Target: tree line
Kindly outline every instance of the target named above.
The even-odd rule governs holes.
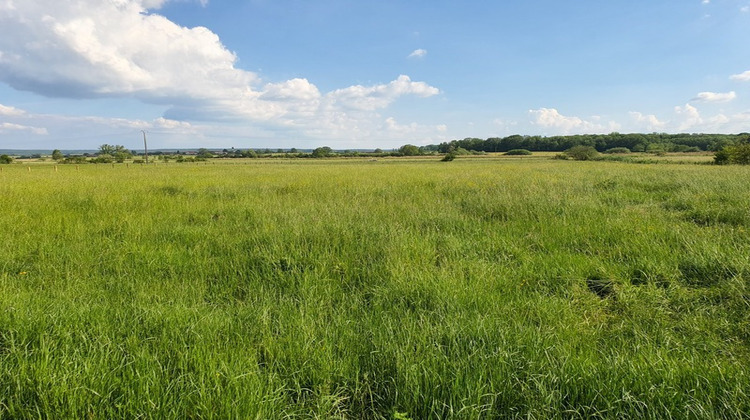
[[[564,151],[576,146],[589,146],[595,148],[599,153],[615,148],[625,148],[632,152],[682,152],[719,151],[726,147],[748,141],[750,134],[746,133],[736,134],[674,134],[660,133],[642,134],[638,133],[624,134],[614,132],[609,134],[592,134],[561,136],[541,136],[513,135],[505,137],[494,137],[485,139],[475,138],[468,138],[421,147],[426,152],[450,153],[455,150],[464,149],[469,151],[486,152],[506,152],[516,149],[523,149],[531,151]]]

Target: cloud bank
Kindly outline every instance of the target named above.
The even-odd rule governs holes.
[[[232,120],[308,129],[309,133],[331,128],[343,131],[382,124],[383,119],[378,113],[402,96],[430,97],[440,93],[439,89],[401,75],[391,82],[366,86],[350,86],[323,93],[307,79],[299,78],[278,82],[264,82],[258,74],[237,67],[237,56],[226,48],[216,34],[204,27],[185,28],[153,12],[170,0],[6,0],[0,2],[0,26],[4,28],[4,36],[0,38],[0,81],[16,89],[51,97],[78,98],[123,97],[166,106],[164,118],[172,120]],[[0,115],[11,111],[0,109]]]

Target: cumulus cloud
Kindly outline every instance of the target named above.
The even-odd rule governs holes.
[[[541,108],[536,110],[529,110],[529,112],[534,118],[531,123],[544,127],[552,129],[557,134],[586,133],[592,133],[618,130],[621,126],[614,121],[604,122],[600,116],[592,116],[589,120],[585,120],[579,117],[572,117],[563,115],[553,108]]]
[[[660,121],[654,114],[645,115],[639,112],[633,111],[629,113],[631,117],[636,123],[639,130],[651,131],[658,131],[662,129],[666,126],[666,122]]]
[[[314,129],[337,127],[342,130],[361,125],[355,118],[367,118],[369,123],[380,124],[376,111],[405,95],[427,97],[439,94],[439,89],[402,75],[390,82],[368,86],[350,86],[324,94],[309,80],[302,78],[265,84],[257,74],[236,67],[237,57],[224,46],[216,34],[204,27],[185,28],[153,12],[170,0],[56,0],[0,1],[0,22],[4,35],[0,40],[0,80],[17,89],[52,97],[80,98],[125,97],[169,107],[162,117],[167,119],[205,121],[231,119],[283,126],[315,125]]]
[[[147,0],[75,0],[69,1],[42,0],[31,2],[0,2],[0,23],[6,30],[0,41],[0,79],[17,89],[31,91],[49,96],[73,97],[132,96],[146,101],[167,103],[187,98],[208,100],[223,97],[231,90],[236,94],[258,79],[255,74],[234,68],[236,57],[221,44],[217,35],[205,28],[183,28],[159,15],[148,13],[148,7],[161,7],[165,1]]]
[[[729,77],[731,80],[740,81],[750,81],[750,70],[749,70],[742,73],[733,75]]]
[[[703,124],[703,120],[698,109],[693,106],[686,103],[684,107],[676,106],[674,110],[677,115],[681,120],[678,126],[678,130],[683,131],[699,126]]]
[[[427,54],[427,50],[423,49],[416,49],[408,55],[408,58],[422,58],[426,56]]]
[[[704,92],[700,92],[690,101],[697,102],[717,103],[728,102],[734,100],[737,96],[734,90],[726,93]]]
[[[351,108],[361,110],[373,110],[386,107],[402,95],[414,95],[422,97],[427,97],[436,95],[440,93],[439,89],[431,86],[423,82],[415,82],[405,75],[401,75],[395,80],[387,84],[383,84],[367,87],[359,85],[333,91],[327,95],[328,99],[347,108]]]

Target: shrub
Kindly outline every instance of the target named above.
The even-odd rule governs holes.
[[[447,153],[441,160],[441,161],[446,162],[452,161],[455,159],[456,155],[454,152],[449,152],[451,153]]]
[[[603,153],[612,154],[624,154],[631,153],[631,150],[626,147],[615,147],[607,150]]]
[[[729,151],[730,155],[730,162],[732,163],[746,165],[750,164],[750,142],[744,142],[731,147]]]
[[[714,163],[718,165],[725,165],[730,163],[730,151],[725,148],[723,148],[715,152],[714,157]]]
[[[416,145],[407,144],[399,148],[399,153],[404,156],[416,156],[421,154],[419,149]]]
[[[513,149],[504,153],[504,155],[515,156],[519,156],[532,155],[532,152],[526,149]]]
[[[598,153],[594,147],[588,146],[578,145],[566,150],[564,154],[575,160],[579,160],[583,161],[586,160],[590,160],[596,157]]]
[[[737,164],[746,165],[750,164],[750,142],[743,142],[733,146],[729,146],[715,152],[714,159],[714,163],[719,165],[726,164]]]
[[[1,155],[0,156],[0,164],[8,164],[12,163],[13,159],[13,158],[5,154]]]
[[[314,158],[324,158],[333,155],[333,151],[330,147],[324,146],[323,147],[319,147],[313,150],[312,154],[310,155]]]
[[[77,164],[88,163],[88,161],[85,156],[71,156],[66,158],[60,163],[67,164]]]

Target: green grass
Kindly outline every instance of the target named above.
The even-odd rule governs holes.
[[[451,163],[423,160],[254,161],[248,164],[125,166],[38,166],[6,165],[0,180],[0,418],[517,418],[746,418],[750,410],[750,188],[748,168],[506,159],[458,159]]]

